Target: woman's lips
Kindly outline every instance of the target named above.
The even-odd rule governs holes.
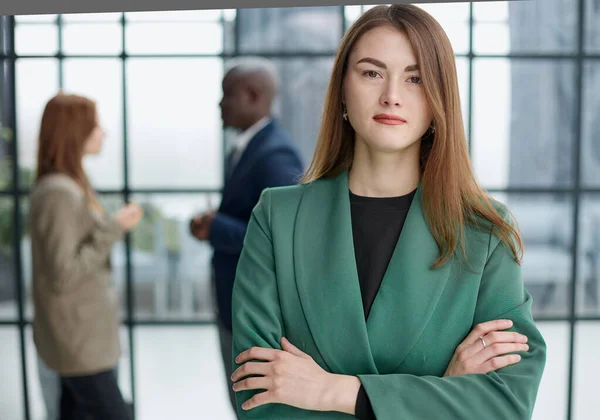
[[[378,114],[373,117],[374,120],[379,123],[387,125],[401,125],[406,123],[406,121],[402,118],[394,115],[388,114]]]

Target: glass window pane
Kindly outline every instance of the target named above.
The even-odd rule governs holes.
[[[468,23],[469,17],[469,2],[454,2],[451,4],[441,2],[439,3],[416,3],[415,5],[425,10],[433,16],[439,21],[443,21],[464,22]]]
[[[600,315],[600,194],[590,194],[582,196],[581,207],[581,211],[579,219],[579,240],[578,265],[577,306],[578,312],[582,315],[596,316]]]
[[[181,419],[189,418],[190,413],[203,413],[200,417],[208,419],[233,420],[235,416],[229,401],[228,390],[222,360],[217,329],[212,325],[205,326],[177,326],[136,327],[134,331],[135,348],[136,398],[136,414],[138,418],[146,420],[163,420],[167,418]]]
[[[346,27],[348,28],[359,18],[362,13],[362,6],[360,5],[345,5],[344,8],[344,17],[346,21]]]
[[[222,11],[223,15],[223,19],[226,21],[232,22],[236,19],[237,13],[237,9],[225,9],[223,10]]]
[[[121,314],[120,315],[122,319],[126,319],[127,309],[127,295],[126,272],[126,259],[125,240],[121,239],[115,243],[111,251],[111,262],[112,270],[111,274],[112,282],[118,294]],[[124,200],[122,195],[118,194],[100,194],[99,200],[104,209],[107,214],[111,215],[115,213],[124,205]]]
[[[474,52],[481,54],[509,54],[511,49],[510,45],[509,10],[508,2],[503,2],[497,1],[484,4],[473,3],[474,31]]]
[[[600,322],[596,321],[590,322],[580,322],[576,324],[575,337],[574,372],[573,393],[573,419],[582,420],[597,420],[599,411],[597,380],[600,374],[600,359],[598,356],[598,350],[600,347]]]
[[[84,54],[88,55],[97,54],[112,54],[116,55],[122,53],[122,26],[118,23],[77,23],[73,24],[63,24],[63,54]]]
[[[131,59],[127,61],[127,85],[129,166],[132,185],[137,188],[167,187],[220,188],[223,173],[222,128],[218,104],[221,98],[221,83],[223,74],[222,61],[218,58],[189,58],[185,59]],[[167,76],[170,83],[158,83]]]
[[[55,55],[58,51],[58,32],[57,25],[53,24],[17,24],[15,27],[15,51],[17,55]]]
[[[24,404],[22,388],[23,384],[19,332],[17,327],[6,327],[2,326],[0,329],[0,355],[0,370],[4,378],[11,378],[0,381],[0,413],[2,413],[2,420],[20,420],[24,418]]]
[[[584,16],[585,21],[584,26],[585,33],[584,36],[584,43],[585,51],[589,53],[600,53],[600,2],[597,0],[584,0],[585,4],[584,5],[585,9]]]
[[[171,418],[181,419],[189,417],[190,413],[202,413],[201,418],[225,420],[233,420],[235,416],[229,398],[219,343],[219,336],[215,325],[199,326],[180,326],[136,327],[134,331],[135,348],[136,396],[136,413],[138,418],[146,420],[160,420]],[[192,399],[189,393],[180,390],[194,390]]]
[[[542,379],[540,385],[532,418],[532,420],[566,420],[568,387],[568,382],[569,368],[568,364],[569,358],[569,324],[566,322],[538,322],[537,326],[546,341],[547,349],[547,354],[546,363]]]
[[[16,163],[13,151],[14,138],[14,134],[13,130],[9,128],[12,111],[12,109],[0,104],[0,190],[7,190],[13,187],[13,168]],[[5,59],[0,62],[0,80],[7,80],[10,76],[12,72],[12,66],[13,60]],[[6,84],[0,82],[0,103],[5,104],[10,102],[11,93]]]
[[[33,307],[32,284],[32,263],[31,250],[30,231],[28,218],[29,208],[29,199],[28,195],[21,195],[20,200],[20,208],[22,228],[22,235],[20,243],[21,249],[21,265],[23,285],[25,318],[30,321],[33,320],[34,311]]]
[[[322,116],[325,95],[328,85],[333,63],[333,58],[327,57],[325,58],[294,58],[273,60],[277,67],[281,83],[285,88],[281,89],[275,105],[276,113],[281,120],[283,125],[297,144],[304,158],[306,165],[310,161],[316,144]]]
[[[600,162],[600,120],[597,113],[600,109],[600,99],[597,93],[600,89],[600,60],[590,60],[584,62],[583,99],[582,154],[582,178],[585,185],[593,187],[600,187]]]
[[[459,87],[459,92],[461,104],[461,109],[463,121],[463,125],[465,130],[465,134],[468,138],[469,110],[468,106],[469,84],[469,62],[468,58],[461,57],[457,57],[456,60],[457,75]]]
[[[507,22],[509,13],[508,6],[508,1],[495,1],[485,4],[473,3],[473,17],[474,21],[482,23],[483,22]]]
[[[120,59],[64,59],[64,86],[66,91],[87,96],[96,102],[101,125],[106,133],[103,145],[103,149],[99,155],[86,157],[84,163],[93,184],[96,188],[109,189],[118,189],[123,187],[124,180],[123,161],[123,93],[122,64]]]
[[[120,390],[126,402],[131,403],[133,399],[132,393],[131,372],[130,344],[128,330],[126,326],[120,326],[121,354],[118,364],[118,381]]]
[[[39,15],[21,15],[15,16],[16,23],[17,22],[52,22],[56,21],[58,15],[56,14],[41,14]]]
[[[284,52],[335,52],[339,44],[342,28],[342,14],[338,6],[326,7],[269,8],[242,9],[238,10],[239,47],[241,52],[247,53]]]
[[[507,22],[502,22],[500,23],[474,23],[474,38],[473,49],[476,54],[510,54],[510,32]]]
[[[129,54],[218,54],[223,51],[223,30],[220,23],[187,23],[131,23],[126,26],[126,49]]]
[[[55,372],[51,371],[44,365],[40,363],[33,338],[33,331],[31,326],[25,326],[26,353],[27,373],[27,384],[30,409],[30,415],[32,419],[47,420],[47,411],[46,404],[50,405],[48,409],[58,413],[58,409],[60,401],[60,396],[59,379]],[[52,391],[58,388],[58,393],[52,399]]]
[[[512,59],[475,59],[473,73],[473,160],[476,173],[481,183],[487,188],[526,187],[567,187],[573,184],[572,161],[574,134],[573,129],[575,116],[574,63],[567,61]]]
[[[123,14],[119,12],[113,13],[78,13],[62,14],[62,22],[116,22],[120,20]]]
[[[47,58],[42,59],[21,59],[16,62],[16,107],[19,162],[20,170],[22,174],[20,182],[22,187],[29,187],[33,178],[36,166],[38,137],[42,114],[46,104],[58,91],[58,60]]]
[[[125,16],[128,21],[144,22],[142,21],[188,21],[188,22],[192,21],[196,22],[201,21],[216,21],[220,19],[222,14],[222,10],[182,10],[180,11],[152,11],[130,12],[125,13]],[[232,15],[230,11],[228,15]]]
[[[524,242],[524,249],[522,267],[522,277],[527,288],[534,298],[533,305],[534,315],[553,316],[567,316],[570,307],[571,273],[573,261],[572,253],[573,239],[573,200],[571,196],[566,194],[515,194],[495,193],[494,196],[507,206],[516,219],[519,228]]]
[[[201,319],[210,320],[214,318],[210,275],[211,271],[210,264],[212,249],[208,243],[199,241],[189,233],[189,220],[196,215],[210,209],[216,209],[220,203],[220,195],[212,194],[178,195],[166,194],[139,194],[131,199],[144,207],[143,219],[133,232],[133,242],[132,259],[135,288],[135,310],[136,318],[161,320],[176,319]]]
[[[12,198],[4,197],[0,196],[0,320],[16,320],[18,311],[18,301],[16,291],[16,271],[13,248],[14,221],[14,204]]]
[[[529,53],[533,54],[556,53],[574,53],[577,47],[577,26],[578,8],[572,0],[551,0],[547,1],[508,1],[508,20],[510,35],[510,52],[515,53]],[[484,9],[490,7],[491,2],[473,3],[474,7]]]
[[[425,10],[433,16],[441,25],[449,38],[455,53],[460,54],[468,53],[469,47],[469,29],[468,25],[469,13],[469,3],[461,3],[448,4],[444,3],[419,3],[415,5]]]
[[[223,53],[228,54],[234,54],[236,46],[235,35],[235,21],[223,21]]]

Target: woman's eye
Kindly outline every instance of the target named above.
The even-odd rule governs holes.
[[[412,76],[414,77],[409,78],[409,80],[411,83],[420,84],[421,82],[421,78],[417,76]]]
[[[363,73],[363,74],[370,78],[374,78],[378,76],[378,73],[375,71],[367,71]]]

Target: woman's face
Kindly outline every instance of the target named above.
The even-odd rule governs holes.
[[[87,139],[84,148],[84,155],[95,155],[100,153],[102,149],[104,137],[105,135],[103,130],[98,123],[98,119],[96,116],[96,125],[95,127]]]
[[[356,141],[364,143],[372,152],[389,153],[399,153],[410,149],[419,148],[420,140],[432,122],[432,114],[426,100],[415,55],[406,35],[394,28],[386,26],[371,29],[358,40],[350,54],[343,87],[343,97],[348,113],[348,119],[356,133]]]

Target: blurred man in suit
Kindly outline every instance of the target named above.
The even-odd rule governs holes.
[[[209,242],[214,250],[212,262],[214,284],[216,293],[221,350],[231,402],[235,412],[235,396],[230,378],[232,371],[232,337],[231,304],[232,291],[237,265],[243,245],[243,241],[251,213],[258,201],[261,193],[265,188],[288,185],[298,182],[304,169],[300,153],[289,135],[272,115],[272,106],[279,89],[278,75],[273,64],[268,60],[252,57],[234,61],[226,73],[222,83],[223,97],[220,103],[223,126],[235,129],[240,132],[231,151],[227,157],[225,165],[226,174],[220,207],[217,211],[209,211],[192,219],[190,224],[191,232],[197,239]]]

